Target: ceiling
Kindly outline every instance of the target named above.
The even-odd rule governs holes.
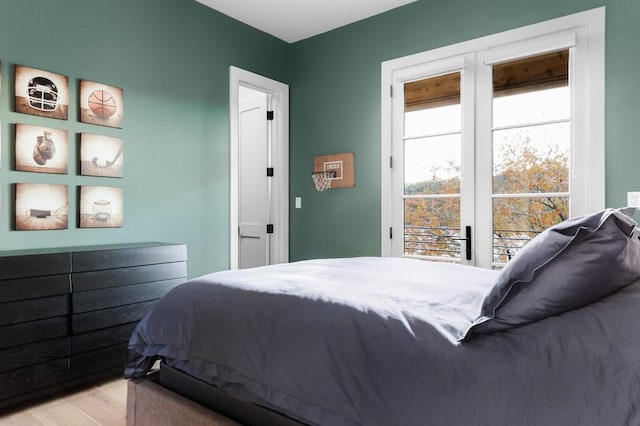
[[[340,27],[387,11],[417,1],[415,0],[269,0],[195,0],[217,11],[290,43],[294,42]]]

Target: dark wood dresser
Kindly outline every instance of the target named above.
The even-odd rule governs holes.
[[[172,288],[187,280],[187,248],[183,244],[141,243],[118,245],[0,252],[0,409],[67,388],[123,373],[124,355],[128,338],[136,324],[154,304]]]

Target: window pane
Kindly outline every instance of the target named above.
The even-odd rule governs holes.
[[[519,126],[528,124],[570,119],[569,61],[570,50],[564,50],[511,61],[493,66],[493,127]]]
[[[569,192],[569,167],[570,131],[568,122],[504,130],[494,131],[493,136],[493,192],[503,194],[514,193]]]
[[[493,103],[493,126],[498,127],[522,125],[535,123],[569,119],[570,115],[570,94],[569,87],[562,87],[547,90],[543,90],[502,97],[494,98]]]
[[[510,197],[493,199],[493,262],[506,263],[530,240],[545,229],[564,220],[569,217],[569,197],[538,197],[534,198],[520,197]]]
[[[425,136],[448,133],[461,132],[461,106],[459,104],[435,108],[417,110],[405,113],[405,138]]]
[[[460,198],[421,199],[404,199],[405,228],[404,235],[404,255],[432,256],[450,258],[460,258],[460,241],[452,239],[460,237]]]
[[[456,194],[460,192],[461,157],[461,134],[433,137],[405,141],[405,151],[404,178],[406,195],[421,194]]]

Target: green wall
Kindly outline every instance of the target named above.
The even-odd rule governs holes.
[[[288,81],[289,45],[190,0],[3,0],[0,6],[0,59],[2,63],[2,91],[0,95],[2,154],[0,173],[1,204],[0,219],[0,250],[150,241],[184,242],[188,244],[190,277],[228,267],[229,171],[228,69],[231,64],[283,82]],[[68,176],[12,171],[12,126],[16,122],[68,129],[70,134],[70,165]],[[70,202],[69,230],[53,231],[12,231],[11,226],[13,203],[12,184],[18,182],[69,184]],[[20,64],[66,75],[70,78],[70,118],[66,121],[43,118],[13,112],[13,64]],[[79,123],[77,116],[78,79],[92,80],[124,88],[125,116],[122,130]],[[79,176],[77,135],[81,132],[123,137],[125,146],[125,177],[120,179]],[[78,185],[124,186],[125,227],[114,229],[78,229]]]
[[[415,3],[294,44],[291,49],[291,146],[290,150],[291,196],[303,197],[302,209],[291,209],[291,261],[309,258],[380,254],[380,98],[381,62],[447,45],[606,5],[606,205],[612,207],[625,205],[627,191],[640,189],[640,144],[635,126],[640,116],[640,106],[635,95],[640,95],[640,81],[637,77],[640,61],[637,44],[640,39],[640,3],[636,0],[497,0],[490,1],[452,0],[443,1],[420,0]],[[315,155],[355,151],[356,165],[356,188],[316,192],[309,178]]]
[[[640,66],[636,43],[640,38],[640,4],[635,0],[495,0],[491,2],[424,0],[291,45],[215,12],[191,0],[5,0],[0,6],[0,59],[2,63],[2,90],[0,94],[2,157],[0,164],[0,250],[147,241],[187,242],[190,256],[189,275],[194,276],[228,267],[229,173],[228,69],[230,64],[290,84],[290,193],[291,199],[290,260],[318,257],[373,255],[380,254],[380,66],[383,61],[597,7],[607,6],[606,61],[606,201],[608,206],[624,205],[627,191],[640,189],[640,144],[636,140],[635,125],[640,107],[634,95],[640,93],[640,82],[635,75]],[[12,125],[16,123],[37,124],[70,130],[70,171],[67,176],[12,171]],[[13,231],[10,226],[13,204],[12,185],[17,182],[54,183],[70,185],[70,229],[59,231]],[[41,118],[13,112],[13,68],[15,63],[69,75],[71,86],[70,119],[65,121]],[[124,88],[125,118],[122,130],[79,123],[77,117],[77,80],[88,79]],[[78,229],[77,190],[78,185],[112,185],[125,187],[125,226],[117,229]],[[125,138],[125,178],[115,179],[78,176],[77,134],[81,131]],[[356,188],[315,192],[310,177],[314,155],[341,152],[356,152]],[[303,197],[302,209],[293,208],[295,196]]]

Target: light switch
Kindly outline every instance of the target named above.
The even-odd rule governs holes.
[[[627,206],[632,207],[640,207],[640,191],[636,191],[634,192],[628,192],[627,195]]]
[[[301,197],[296,197],[295,200],[295,208],[300,210],[302,201]]]

